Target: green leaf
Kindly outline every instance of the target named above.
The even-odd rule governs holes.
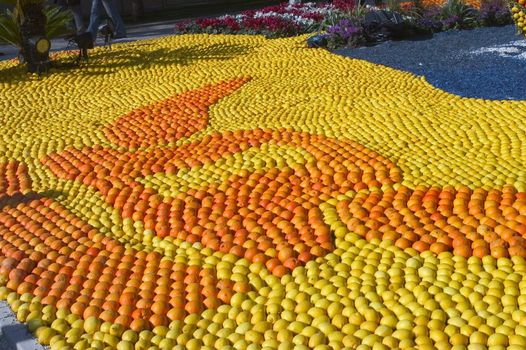
[[[46,28],[46,36],[50,39],[69,33],[69,25],[73,19],[72,14],[69,10],[63,10],[55,6],[50,7],[46,7],[44,11],[47,19]]]
[[[20,48],[21,46],[21,39],[18,22],[14,11],[6,10],[4,14],[0,14],[0,40],[7,43]]]
[[[69,32],[69,26],[72,20],[72,13],[68,10],[62,10],[58,7],[52,6],[44,8],[44,12],[46,16],[46,36],[50,39],[60,36]],[[4,42],[19,48],[22,46],[22,41],[20,33],[20,22],[17,15],[17,10],[16,8],[12,10],[5,10],[4,13],[0,14],[0,42]],[[7,3],[5,0],[1,3]]]

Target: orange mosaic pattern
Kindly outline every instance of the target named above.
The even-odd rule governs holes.
[[[397,191],[392,188],[359,193],[351,200],[339,202],[337,206],[339,215],[351,231],[360,234],[370,241],[374,238],[393,241],[397,246],[403,249],[411,247],[420,252],[428,250],[438,254],[444,251],[451,251],[456,255],[465,257],[474,256],[481,258],[491,254],[494,258],[514,256],[526,257],[526,193],[517,191],[512,187],[507,187],[502,191],[495,190],[487,191],[481,189],[471,190],[465,187],[456,190],[452,187],[442,189],[421,187],[414,190],[401,186]]]
[[[202,88],[189,91],[146,107],[137,109],[124,116],[117,119],[115,123],[106,127],[105,132],[107,138],[114,143],[124,147],[133,148],[142,147],[171,142],[190,136],[206,127],[208,123],[208,108],[246,83],[251,78],[241,78],[214,85],[209,85]]]
[[[145,222],[145,229],[152,229],[160,237],[172,236],[192,243],[198,241],[209,248],[264,263],[273,274],[280,276],[315,257],[322,256],[333,249],[331,235],[318,206],[325,199],[346,191],[393,184],[399,180],[400,171],[386,159],[356,143],[289,131],[252,130],[206,136],[202,140],[179,147],[131,153],[97,147],[78,150],[72,149],[46,157],[43,161],[56,175],[71,180],[77,180],[94,187],[102,193],[109,204],[120,210],[122,217]],[[251,286],[245,282],[218,279],[213,269],[170,262],[159,254],[127,249],[120,243],[102,234],[53,199],[37,197],[12,200],[3,208],[0,217],[1,247],[4,257],[1,261],[0,275],[8,280],[7,287],[20,294],[31,293],[41,298],[43,304],[67,309],[85,319],[92,316],[139,331],[181,319],[188,315],[227,303],[235,292],[250,292]],[[163,198],[137,181],[137,177],[162,172],[173,175],[180,169],[197,166],[264,144],[301,147],[314,156],[317,161],[293,168],[286,167],[232,175],[223,183],[183,193],[176,198]],[[12,163],[4,167],[8,193],[32,187],[24,165]],[[135,133],[127,128],[130,124],[119,121],[114,126],[115,133]],[[166,143],[172,141],[171,135],[165,134],[147,142]],[[266,253],[271,246],[279,253],[271,257]],[[200,91],[213,91],[212,86]]]
[[[217,280],[213,270],[164,260],[155,252],[149,253],[126,248],[118,242],[103,235],[60,204],[48,197],[6,204],[0,213],[0,277],[8,279],[7,287],[19,294],[29,293],[42,298],[42,304],[65,308],[84,318],[95,316],[105,321],[118,323],[135,330],[147,329],[153,326],[166,325],[173,320],[181,320],[189,313],[198,313],[207,308],[215,308],[224,302],[228,302],[233,290],[249,290],[247,285],[225,280]]]
[[[23,194],[31,189],[31,182],[27,172],[27,166],[24,164],[19,162],[13,161],[14,162],[0,163],[0,204],[4,200],[6,200],[10,197]]]
[[[501,191],[417,187],[413,190],[402,186],[401,170],[387,159],[355,142],[288,130],[255,129],[209,134],[196,141],[177,146],[143,149],[133,152],[96,146],[79,149],[72,148],[46,156],[42,161],[57,177],[80,182],[97,190],[122,217],[139,222],[161,239],[171,237],[192,243],[201,242],[204,247],[264,264],[273,275],[281,277],[316,257],[322,257],[334,249],[332,234],[319,206],[337,196],[352,194],[349,200],[340,200],[336,206],[338,216],[350,230],[371,241],[375,239],[392,240],[398,247],[438,253],[448,251],[464,257],[492,255],[496,257],[524,256],[526,225],[526,195],[508,187]],[[13,162],[0,165],[0,188],[6,203],[0,202],[0,278],[7,282],[6,286],[19,294],[30,293],[42,298],[42,304],[66,309],[85,319],[92,316],[139,331],[167,325],[172,321],[229,303],[234,293],[249,293],[253,288],[248,282],[217,278],[217,270],[164,259],[160,253],[127,248],[120,242],[102,234],[51,197],[17,195],[31,190],[31,183],[25,164]],[[120,145],[129,148],[164,145],[203,129],[206,125],[207,107],[238,89],[250,79],[242,78],[207,86],[194,93],[185,93],[126,115],[106,129],[107,138]],[[261,149],[269,145],[300,150],[311,157],[305,163],[297,162],[289,166],[256,166],[255,170],[242,169],[224,179],[180,192],[173,196],[164,196],[142,182],[144,178],[158,174],[177,176],[181,170],[198,168],[252,149]],[[145,121],[142,131],[138,129],[141,120]]]
[[[191,243],[199,241],[206,247],[265,263],[274,274],[281,276],[314,257],[322,256],[333,249],[328,226],[324,223],[319,204],[331,197],[348,191],[393,184],[400,180],[400,171],[386,159],[352,141],[341,141],[291,131],[251,130],[222,135],[216,134],[186,145],[172,149],[157,149],[153,151],[131,153],[105,149],[72,149],[49,156],[43,161],[57,176],[80,181],[96,188],[104,195],[108,203],[121,210],[122,217],[144,222],[146,229],[151,229],[161,238],[169,236],[186,240]],[[232,175],[222,184],[216,184],[179,194],[176,198],[162,198],[155,190],[145,187],[137,178],[159,173],[174,174],[181,169],[195,167],[267,143],[303,148],[313,156],[318,162],[295,168],[273,169]],[[275,258],[264,253],[271,247],[280,252]]]
[[[524,254],[525,210],[524,195],[507,186],[505,192],[462,189],[419,188],[414,190],[404,187],[375,190],[368,194],[359,191],[393,185],[402,181],[400,170],[386,159],[354,142],[284,130],[277,131],[256,129],[223,134],[213,134],[180,147],[132,153],[100,148],[71,149],[48,157],[43,161],[57,176],[71,180],[77,180],[94,187],[104,195],[108,203],[118,209],[123,217],[143,222],[161,238],[168,236],[202,244],[217,251],[234,254],[254,262],[262,262],[279,277],[315,257],[322,256],[333,249],[328,226],[324,223],[319,203],[352,190],[358,192],[352,201],[338,203],[339,214],[350,229],[370,240],[374,238],[390,239],[400,248],[412,247],[420,252],[430,250],[436,253],[451,251],[463,257],[492,255],[498,257]],[[138,179],[157,173],[176,175],[181,169],[198,167],[263,144],[275,144],[306,150],[317,162],[294,168],[262,170],[231,175],[226,181],[181,193],[175,198],[163,198],[154,189],[145,187]],[[130,132],[124,116],[113,127],[114,132],[123,135]],[[161,134],[151,142],[163,144],[174,140],[167,134]],[[177,108],[173,114],[162,114],[166,120],[179,118],[181,112]],[[147,132],[135,141],[144,145],[149,136]],[[237,88],[250,79],[230,81]],[[276,256],[265,254],[270,247],[281,253]],[[214,88],[209,86],[199,90],[213,94]],[[155,107],[147,107],[142,110],[155,114]],[[177,100],[191,94],[182,94]],[[154,120],[146,114],[146,120]],[[108,132],[108,138],[115,134]],[[138,135],[132,131],[132,138]]]

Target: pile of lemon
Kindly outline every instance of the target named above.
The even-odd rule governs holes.
[[[524,6],[526,3],[524,0],[517,0],[519,1],[514,1],[510,3],[511,10],[513,19],[518,30],[520,34],[526,34],[525,18],[526,14],[526,9]]]
[[[353,199],[423,187],[497,191],[511,187],[517,199],[510,210],[501,214],[491,199],[492,216],[503,222],[480,220],[486,226],[463,232],[462,212],[442,211],[443,217],[458,217],[442,223],[458,236],[479,233],[483,240],[488,230],[509,224],[519,238],[526,210],[522,200],[526,191],[525,108],[524,102],[471,99],[449,94],[408,73],[306,47],[303,37],[269,40],[259,36],[185,35],[95,49],[89,66],[38,78],[26,75],[13,61],[0,63],[0,191],[0,293],[40,342],[56,349],[378,349],[525,349],[526,341],[526,259],[510,252],[511,257],[461,256],[450,251],[434,252],[398,246],[391,240],[355,232],[352,217],[341,217],[341,212],[357,214],[369,233],[383,217],[367,220],[361,212],[374,213],[373,207]],[[309,207],[330,231],[332,250],[293,265],[290,273],[275,273],[263,262],[208,247],[201,241],[161,236],[138,215],[126,219],[108,198],[111,189],[100,173],[112,179],[113,188],[120,186],[111,170],[112,163],[124,166],[114,172],[135,174],[125,181],[134,181],[166,200],[189,192],[199,198],[199,189],[210,184],[235,195],[238,178],[260,172],[276,167],[287,174],[318,168],[320,182],[312,184]],[[136,118],[145,107],[212,84],[242,77],[252,78],[226,97],[214,101],[203,115],[190,104],[175,109],[207,120],[194,130],[164,144],[114,142],[106,130],[127,115],[136,134],[157,139],[151,130],[156,115],[171,111],[152,107],[153,119]],[[139,302],[160,294],[181,297],[159,281],[167,279],[144,272],[144,290],[129,277],[115,273],[115,282],[107,281],[113,270],[156,271],[161,276],[184,276],[184,283],[206,278],[233,289],[220,302],[188,308],[185,314],[134,312],[129,320],[109,311],[122,307],[139,308]],[[353,144],[353,152],[342,158],[334,142],[320,143],[319,150],[290,146],[300,133]],[[341,166],[369,180],[344,191],[324,191],[325,181],[354,181],[333,177]],[[258,146],[255,137],[237,144],[221,145],[221,134],[234,140],[243,129],[249,134],[256,129],[267,130],[272,136],[267,146]],[[128,153],[150,165],[142,153],[176,164],[176,168],[163,168],[158,164],[134,169]],[[78,287],[67,278],[82,263],[86,277],[100,276],[99,284],[90,282]],[[86,293],[72,303],[45,288]],[[198,161],[190,149],[204,150],[210,143],[218,153]],[[117,291],[119,280],[125,284],[126,298],[112,298],[102,287]],[[375,171],[392,176],[394,182],[376,183],[371,175]],[[181,159],[162,159],[167,149],[185,150]],[[410,202],[400,213],[416,221],[417,211]],[[291,188],[283,186],[275,198],[285,200]],[[50,157],[64,168],[58,172],[47,165]],[[239,199],[238,211],[257,209]],[[394,210],[380,200],[376,205],[387,214]],[[248,233],[263,233],[252,221]],[[155,200],[141,204],[146,214]],[[89,305],[89,311],[80,312],[78,303]],[[169,124],[153,125],[168,132]],[[181,230],[195,231],[185,222]],[[89,156],[97,166],[86,166]],[[276,249],[264,253],[278,256]],[[458,198],[459,207],[469,206]],[[74,281],[83,279],[78,271]],[[179,275],[183,265],[187,275]]]

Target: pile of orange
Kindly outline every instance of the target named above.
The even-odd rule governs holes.
[[[526,257],[526,193],[518,192],[512,187],[505,187],[503,191],[495,190],[487,191],[482,189],[472,190],[466,187],[457,189],[450,187],[442,189],[436,188],[418,187],[414,190],[401,186],[396,190],[392,188],[357,193],[353,199],[339,202],[337,208],[340,216],[350,230],[359,234],[370,240],[375,239],[390,240],[401,249],[411,247],[420,253],[429,250],[437,254],[446,251],[451,251],[456,255],[466,257],[475,256],[481,258],[490,254],[496,258],[507,257],[511,255]]]
[[[135,110],[120,118],[112,125],[105,129],[106,137],[111,141],[121,146],[133,149],[176,141],[184,137],[188,137],[205,128],[208,123],[208,108],[220,99],[228,95],[250,80],[249,78],[238,78],[222,84],[207,86],[203,88],[190,91],[143,108]]]
[[[217,279],[213,270],[170,261],[162,258],[156,251],[148,253],[125,247],[118,242],[102,235],[90,225],[78,218],[62,205],[48,198],[32,199],[12,200],[4,205],[0,214],[1,250],[0,276],[7,281],[6,287],[20,294],[30,293],[41,299],[42,304],[67,309],[84,318],[95,316],[105,321],[117,323],[135,330],[168,324],[172,320],[181,320],[189,313],[198,313],[207,308],[216,308],[222,303],[229,303],[232,293],[240,291],[246,292],[251,289],[246,283]]]
[[[486,101],[463,98],[435,89],[423,79],[381,66],[305,48],[304,38],[268,40],[257,36],[186,35],[93,50],[93,65],[63,74],[59,72],[38,80],[21,80],[11,62],[0,64],[0,121],[0,295],[43,345],[49,343],[51,350],[118,349],[377,349],[526,349],[526,252],[526,180],[522,142],[526,137],[522,101]]]
[[[130,152],[98,147],[94,148],[72,149],[46,157],[43,161],[58,177],[82,182],[97,189],[114,208],[118,209],[122,217],[145,223],[143,228],[154,231],[159,238],[172,237],[192,243],[201,242],[203,246],[265,264],[272,273],[280,277],[315,257],[323,256],[333,248],[329,230],[318,207],[321,202],[339,193],[391,184],[400,180],[400,171],[386,159],[356,143],[285,130],[277,131],[256,129],[222,134],[213,134],[180,147],[156,148],[151,151]],[[182,169],[202,166],[251,148],[258,148],[267,144],[300,147],[310,153],[317,161],[292,168],[257,169],[253,172],[244,170],[227,178],[225,182],[191,189],[172,198],[161,197],[154,189],[145,187],[138,178],[158,173],[175,174]],[[144,120],[143,133],[129,131],[138,112],[134,112],[119,119],[107,131],[109,140],[116,134],[128,136],[123,141],[140,145],[162,145],[178,140],[174,135],[155,133],[156,123],[149,124],[154,116],[157,105],[141,109],[140,116]],[[181,95],[174,99],[179,101],[178,106],[187,106],[185,117],[181,119],[181,108],[162,115],[168,121],[167,128],[176,128],[182,120],[188,124],[203,117],[194,110],[201,104],[194,93]],[[236,80],[197,90],[205,96],[210,92],[223,87],[237,86],[247,80]],[[215,94],[208,102],[218,100]]]
[[[334,249],[332,234],[319,207],[326,200],[350,193],[355,195],[336,204],[337,213],[348,229],[371,241],[378,239],[392,242],[401,249],[412,248],[421,253],[429,250],[436,254],[448,251],[463,257],[492,255],[496,258],[525,255],[526,213],[526,195],[508,186],[502,191],[493,191],[418,186],[415,190],[400,185],[402,173],[393,163],[357,143],[287,130],[258,129],[208,135],[198,141],[176,146],[175,142],[198,131],[206,125],[207,106],[240,88],[249,79],[236,79],[188,92],[127,114],[106,128],[107,138],[126,148],[122,150],[99,147],[67,150],[47,156],[41,161],[58,177],[83,183],[99,191],[105,199],[123,218],[142,223],[160,239],[170,237],[262,264],[275,276],[281,277],[317,257],[322,257]],[[42,304],[68,310],[84,319],[94,317],[138,331],[161,326],[230,302],[234,293],[246,293],[254,289],[248,281],[219,279],[215,269],[171,261],[155,251],[148,252],[127,248],[117,241],[103,235],[58,203],[48,198],[38,198],[28,201],[11,199],[0,214],[2,260],[0,274],[7,282],[6,287],[20,294],[30,293],[41,299]],[[257,163],[255,171],[243,169],[222,181],[186,190],[173,197],[160,195],[154,188],[145,186],[139,179],[161,173],[175,176],[184,169],[204,166],[238,153],[272,144],[301,149],[311,155],[313,161],[277,168]],[[6,194],[31,187],[24,164],[13,162],[3,166]],[[125,149],[158,145],[169,146],[131,152]]]
[[[18,194],[24,194],[31,189],[31,181],[27,173],[27,166],[23,163],[12,161],[13,162],[0,163],[0,204],[3,200],[7,200],[11,196]]]

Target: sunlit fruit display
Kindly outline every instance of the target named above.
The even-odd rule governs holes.
[[[447,0],[422,0],[419,4],[425,8],[430,7],[441,7],[447,5],[449,1]],[[482,1],[480,0],[469,0],[462,2],[465,4],[477,9],[481,7]]]
[[[41,343],[56,349],[526,349],[526,207],[525,109],[522,101],[494,101],[470,99],[448,94],[405,72],[306,48],[302,37],[270,40],[257,36],[184,35],[96,49],[86,68],[33,79],[9,62],[1,63],[0,204],[0,295]]]
[[[525,4],[526,6],[526,1],[522,0],[517,0],[519,1],[510,1],[509,4],[511,11],[513,20],[514,20],[516,26],[519,33],[523,35],[526,35],[526,25],[525,21],[526,11]]]

